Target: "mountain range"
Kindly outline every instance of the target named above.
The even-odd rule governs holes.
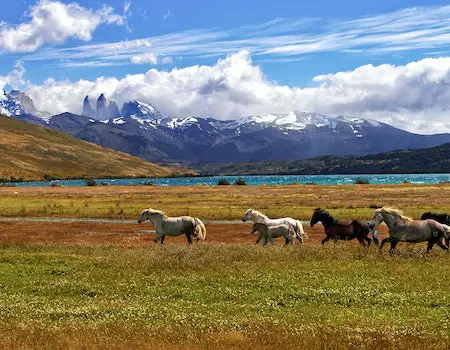
[[[425,149],[392,151],[379,154],[360,156],[324,156],[303,160],[285,160],[224,163],[210,162],[188,164],[188,167],[194,170],[201,176],[234,175],[323,175],[346,174],[392,174],[423,173],[450,173],[450,142],[442,145]]]
[[[0,113],[31,123],[43,125],[72,135],[78,138],[149,160],[159,162],[205,162],[209,161],[228,162],[261,161],[286,159],[301,160],[326,155],[334,155],[338,156],[374,154],[399,149],[417,149],[433,147],[450,141],[450,134],[426,135],[414,134],[374,120],[348,117],[332,117],[306,111],[293,111],[282,114],[263,114],[225,121],[209,118],[192,117],[176,118],[165,116],[152,105],[137,101],[124,103],[120,111],[116,102],[107,100],[104,94],[99,95],[95,107],[88,96],[80,104],[81,114],[66,113],[50,116],[46,112],[37,111],[31,99],[22,92],[13,91],[0,98]]]

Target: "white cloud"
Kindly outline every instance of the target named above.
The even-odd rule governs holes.
[[[421,133],[450,132],[450,58],[424,59],[404,66],[384,65],[377,66],[367,65],[350,71],[318,76],[314,80],[316,86],[305,88],[283,86],[267,80],[259,66],[254,65],[248,51],[243,51],[220,60],[213,66],[195,66],[167,71],[152,69],[143,74],[129,75],[122,79],[102,77],[94,81],[81,80],[76,82],[47,80],[42,86],[29,85],[27,91],[41,110],[47,110],[54,114],[66,111],[79,113],[84,95],[98,96],[101,92],[121,103],[132,100],[140,100],[154,105],[165,114],[176,117],[193,115],[223,119],[232,119],[243,116],[264,113],[279,113],[299,109],[331,115],[344,115],[371,118],[394,125],[401,128]]]
[[[24,65],[22,61],[17,61],[14,66],[13,70],[12,70],[5,76],[0,76],[0,99],[4,98],[4,95],[2,90],[8,85],[13,88],[15,89],[19,89],[23,87],[25,83],[24,78],[25,73],[26,71]]]
[[[93,33],[100,24],[109,24],[126,25],[126,15],[123,16],[115,14],[112,7],[105,5],[100,9],[96,11],[85,8],[76,3],[65,4],[56,0],[41,0],[31,7],[25,17],[30,19],[28,22],[17,25],[9,25],[5,23],[0,24],[0,50],[4,50],[12,52],[32,52],[36,50],[44,44],[60,44],[70,37],[84,41],[91,41]]]
[[[147,54],[136,55],[131,57],[130,62],[133,64],[148,64],[146,63],[154,64],[154,65],[158,63],[158,56],[152,53],[145,53]]]
[[[381,55],[419,50],[431,52],[438,50],[444,52],[450,52],[450,5],[409,8],[390,13],[361,18],[349,21],[312,18],[282,18],[255,25],[224,29],[216,28],[197,30],[190,30],[134,40],[134,41],[81,46],[64,49],[49,49],[24,58],[28,60],[54,60],[56,65],[60,58],[90,61],[94,59],[109,60],[126,65],[130,63],[130,57],[152,53],[158,56],[189,58],[222,57],[227,54],[245,49],[250,51],[256,60],[292,60],[305,59],[311,54],[318,54],[326,52],[338,52],[350,54]],[[148,46],[139,46],[143,42],[151,43],[151,51]]]
[[[162,19],[165,21],[166,20],[171,16],[171,13],[170,8],[167,13],[164,15]]]

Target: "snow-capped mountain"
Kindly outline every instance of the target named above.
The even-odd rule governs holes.
[[[135,101],[131,102],[128,102],[123,105],[122,110],[121,116],[125,118],[129,118],[143,121],[148,120],[161,119],[162,117],[161,113],[153,106],[139,101]]]
[[[173,118],[163,115],[152,105],[137,101],[132,101],[124,104],[120,114],[116,104],[108,101],[103,94],[97,99],[97,108],[93,109],[88,96],[83,101],[83,115],[64,113],[44,120],[47,126],[63,131],[84,140],[150,160],[163,162],[172,161],[232,161],[295,159],[302,159],[325,155],[362,155],[406,148],[415,149],[433,147],[450,141],[450,134],[432,135],[421,135],[413,134],[373,120],[344,117],[331,117],[305,111],[293,111],[282,114],[263,114],[227,121],[192,116],[185,118]],[[0,108],[4,108],[9,116],[24,118],[25,114],[24,103],[11,96],[6,95],[0,102]],[[28,115],[28,122],[37,122]]]
[[[49,116],[49,113],[38,111],[35,106],[31,98],[24,93],[17,90],[13,90],[8,93],[4,91],[0,95],[0,114],[2,114],[10,117],[14,117],[28,121],[33,120],[33,122],[38,124],[45,123]]]

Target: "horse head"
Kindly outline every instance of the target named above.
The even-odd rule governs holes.
[[[147,209],[143,210],[139,218],[138,219],[138,223],[140,224],[148,220],[150,220],[152,215],[157,215],[155,214],[162,215],[163,215],[163,213],[159,211],[148,208],[150,209]]]
[[[248,209],[245,213],[242,219],[243,222],[245,222],[249,220],[251,220],[252,216],[252,213],[253,209]]]
[[[384,220],[384,218],[383,213],[381,209],[377,209],[373,217],[368,224],[369,226],[370,231],[373,233],[373,232],[379,224],[380,225]]]
[[[311,228],[312,227],[317,223],[320,221],[323,223],[323,220],[326,218],[330,217],[329,213],[325,210],[321,208],[316,208],[313,213],[310,223]]]
[[[266,231],[267,227],[268,226],[262,223],[254,223],[252,227],[252,232],[251,230],[250,234],[253,234],[258,231],[264,233]]]

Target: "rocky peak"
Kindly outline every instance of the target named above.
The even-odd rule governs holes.
[[[91,117],[95,116],[95,112],[91,105],[90,101],[89,96],[86,96],[83,103],[82,115],[86,116]]]

